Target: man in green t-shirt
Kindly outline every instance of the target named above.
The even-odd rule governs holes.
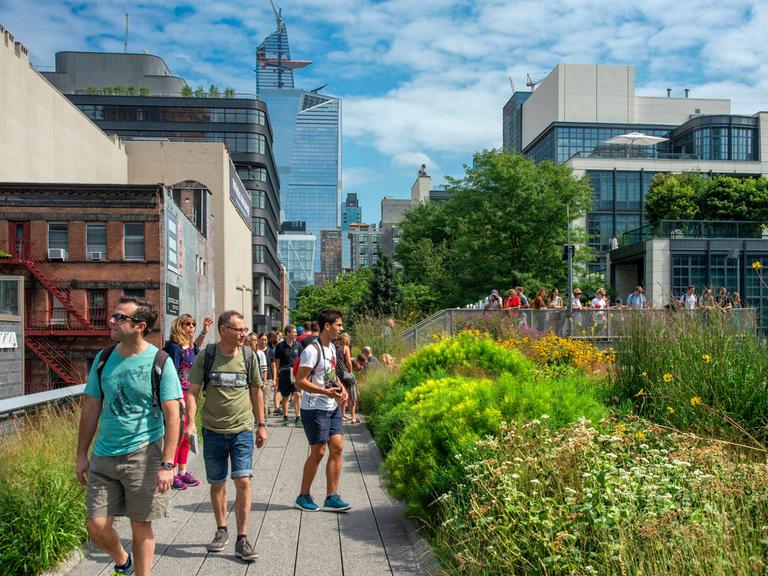
[[[251,483],[254,442],[254,418],[258,424],[255,445],[261,449],[267,438],[264,417],[264,400],[261,385],[261,375],[251,349],[245,350],[244,343],[249,330],[239,312],[231,310],[221,314],[218,320],[219,342],[215,347],[215,354],[207,374],[205,367],[206,352],[200,351],[190,371],[186,410],[187,435],[196,434],[196,414],[198,397],[201,389],[205,388],[205,402],[202,409],[203,449],[207,480],[210,485],[211,500],[217,528],[213,541],[207,546],[210,552],[222,552],[228,542],[226,481],[230,461],[231,475],[236,487],[235,511],[237,530],[236,555],[248,562],[258,558],[247,538],[247,530],[251,506]],[[250,361],[252,366],[250,382],[247,375],[246,352],[250,352]]]
[[[156,307],[144,299],[123,296],[110,319],[111,338],[118,343],[111,352],[99,376],[98,366],[105,351],[98,353],[91,369],[85,389],[78,435],[76,471],[79,482],[87,486],[87,505],[88,529],[93,541],[115,561],[113,574],[150,575],[155,544],[151,521],[166,516],[167,492],[173,480],[173,462],[180,434],[179,401],[182,397],[182,390],[172,361],[168,358],[163,366],[159,392],[160,407],[156,406],[152,381],[152,372],[158,349],[144,339],[152,330],[157,318]],[[113,516],[129,516],[132,530],[132,554],[127,553],[113,524]],[[88,451],[98,426],[99,432],[89,461]]]

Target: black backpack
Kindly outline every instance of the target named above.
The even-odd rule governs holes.
[[[207,345],[205,349],[203,383],[203,391],[205,392],[210,381],[210,374],[216,354],[216,343],[212,343]],[[242,346],[241,349],[243,353],[246,370],[247,383],[249,388],[251,387],[253,371],[254,357],[254,350],[249,346]]]
[[[160,387],[163,369],[169,356],[164,350],[158,350],[153,361],[151,377],[153,416],[163,415],[160,396]],[[102,398],[104,398],[104,393],[102,383],[102,372],[109,358],[117,345],[113,345],[101,351],[97,367],[97,375],[100,393]],[[179,408],[180,420],[182,420],[181,404],[179,401]]]

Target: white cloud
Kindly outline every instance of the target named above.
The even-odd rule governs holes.
[[[424,164],[430,172],[439,168],[427,154],[420,152],[414,152],[409,151],[393,155],[393,163],[397,166],[403,168],[419,168]]]

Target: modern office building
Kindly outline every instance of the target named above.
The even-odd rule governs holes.
[[[347,240],[351,224],[362,224],[362,209],[359,204],[359,201],[356,193],[347,193],[345,200],[341,205],[341,228],[343,241],[342,252],[342,267],[345,271],[351,269],[351,258],[349,246]]]
[[[341,200],[341,99],[320,93],[322,87],[312,90],[299,89],[294,86],[294,71],[308,66],[312,62],[291,59],[287,30],[281,14],[276,12],[277,29],[257,48],[257,94],[268,106],[274,133],[274,153],[280,178],[281,210],[285,221],[300,220],[306,222],[307,233],[319,239],[323,230],[332,230],[339,227],[338,207]],[[315,257],[314,272],[321,272],[319,252]]]
[[[365,267],[372,267],[378,260],[381,238],[381,233],[376,228],[375,224],[364,224],[350,224],[350,230],[348,234],[348,240],[350,244],[351,260],[351,268],[353,272]]]
[[[277,242],[280,213],[280,180],[273,156],[273,132],[265,103],[256,97],[239,97],[229,90],[194,94],[182,79],[173,74],[162,59],[154,55],[75,52],[56,53],[56,71],[42,74],[89,118],[106,133],[120,136],[123,140],[148,139],[167,141],[211,141],[224,143],[237,171],[230,188],[236,189],[239,183],[234,181],[237,175],[245,188],[245,203],[242,207],[250,226],[253,259],[251,277],[242,281],[253,298],[252,316],[249,320],[254,328],[265,329],[278,325],[280,302],[279,268]]]
[[[590,235],[589,245],[598,253],[598,259],[589,265],[591,271],[606,272],[606,255],[614,242],[621,244],[623,233],[640,227],[644,222],[645,197],[655,173],[694,171],[712,174],[720,173],[738,176],[757,176],[768,173],[768,113],[760,112],[753,115],[733,115],[729,99],[696,99],[686,90],[678,90],[673,98],[671,89],[659,96],[636,96],[635,91],[635,68],[630,66],[586,65],[559,64],[531,93],[515,93],[504,108],[504,148],[523,153],[535,161],[548,160],[569,165],[576,176],[586,175],[590,179],[594,196],[593,208],[580,223]],[[634,132],[665,138],[660,144],[646,146],[634,143],[629,138],[624,145],[608,144],[606,140]]]
[[[288,290],[288,305],[290,309],[296,309],[298,293],[304,287],[314,284],[314,263],[316,255],[316,239],[314,235],[307,233],[306,224],[301,221],[287,221],[282,224],[278,241],[280,260],[285,267]]]
[[[316,284],[321,285],[327,282],[334,282],[342,272],[342,256],[343,234],[340,228],[335,230],[325,230],[321,231],[320,253],[321,263],[321,273],[316,275]]]

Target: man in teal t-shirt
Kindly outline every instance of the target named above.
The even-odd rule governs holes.
[[[167,501],[165,494],[173,481],[173,461],[180,434],[179,401],[182,397],[181,386],[172,360],[166,359],[160,382],[160,407],[153,406],[152,369],[158,349],[146,341],[157,319],[156,307],[144,299],[132,297],[122,297],[110,319],[111,338],[118,343],[103,366],[100,386],[97,368],[103,351],[96,357],[86,385],[79,429],[76,467],[78,480],[87,487],[87,511],[89,532],[94,542],[115,561],[114,574],[135,574],[139,576],[150,576],[155,544],[151,521],[165,516]],[[124,515],[130,518],[132,533],[132,554],[127,553],[113,524],[113,517]],[[87,453],[98,426],[99,430],[90,460]]]

